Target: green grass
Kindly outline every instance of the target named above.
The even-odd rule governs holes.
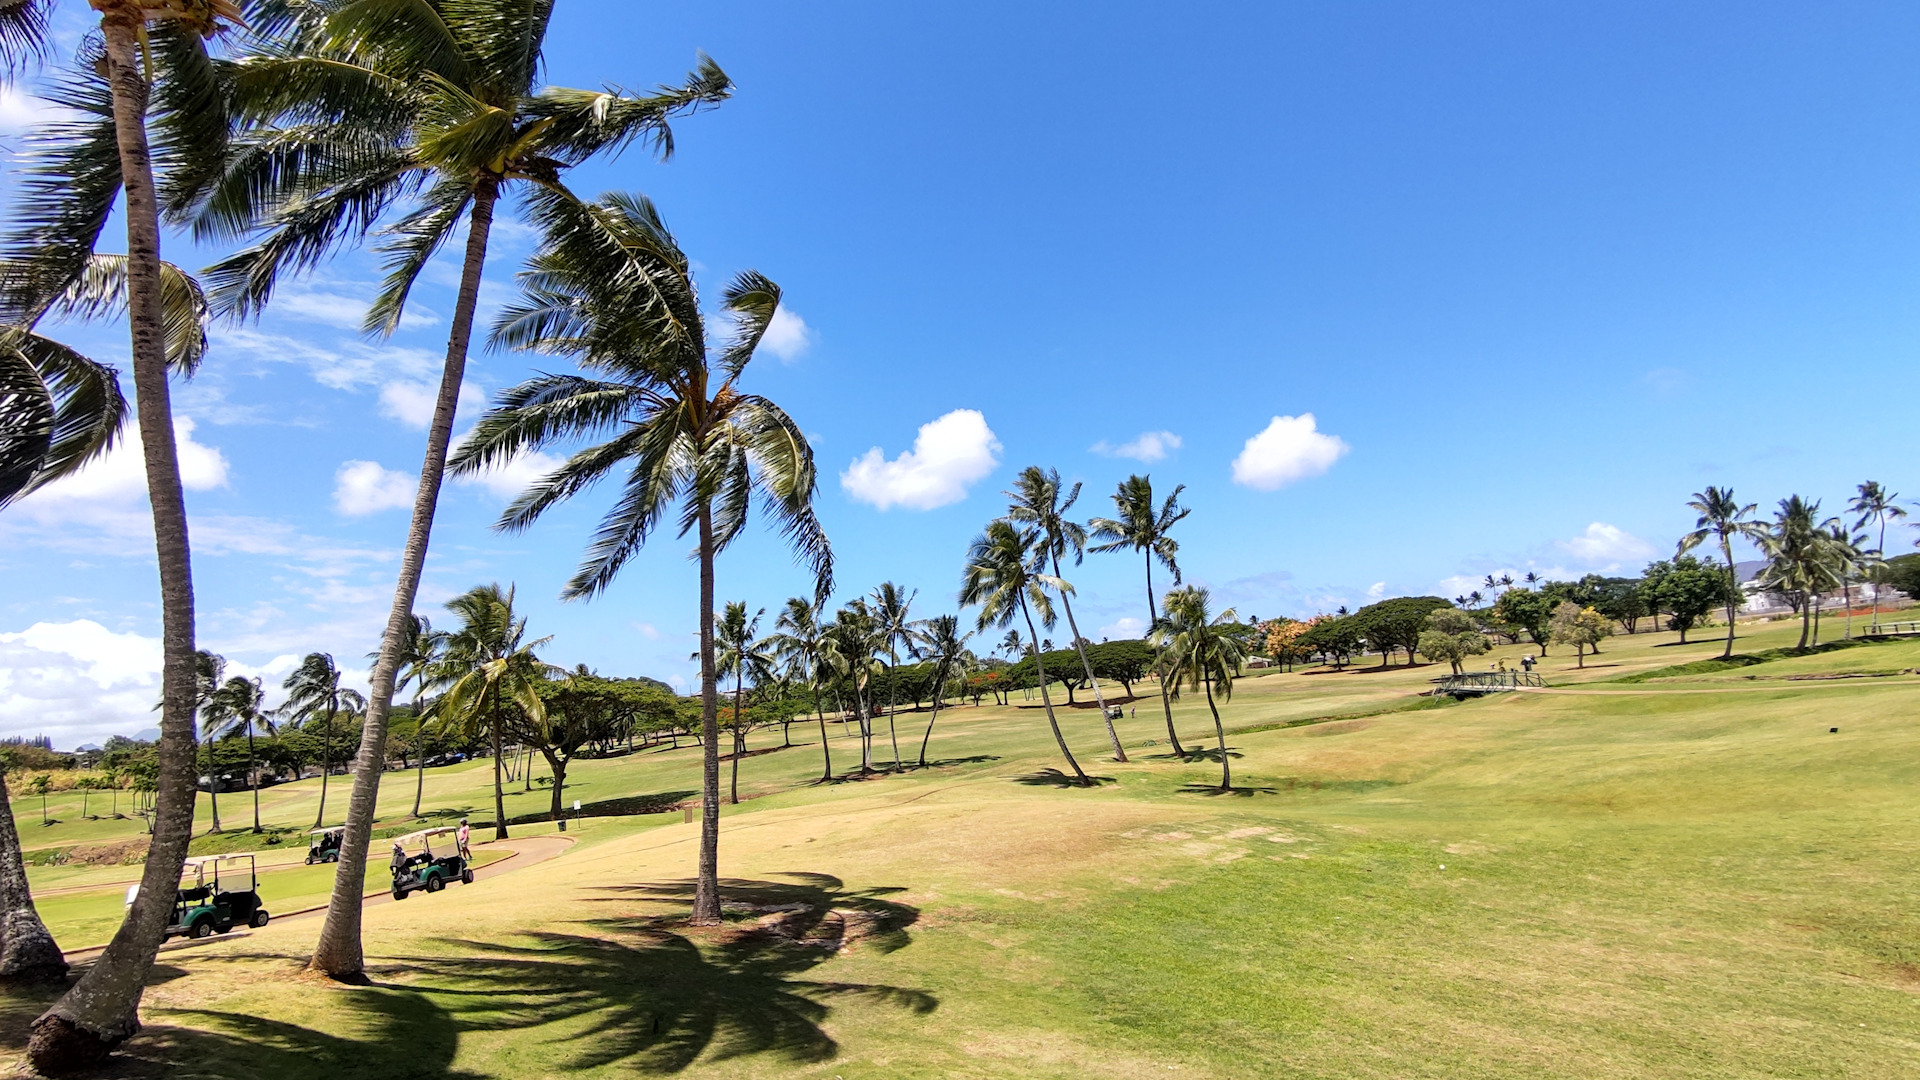
[[[1920,921],[1910,901],[1920,769],[1911,747],[1920,705],[1913,677],[1799,681],[1789,675],[1902,670],[1920,662],[1920,641],[1785,656],[1797,625],[1743,627],[1742,651],[1765,659],[1735,670],[1706,667],[1722,643],[1647,634],[1610,639],[1582,670],[1555,650],[1544,669],[1551,690],[1444,705],[1417,696],[1440,671],[1429,667],[1249,678],[1224,708],[1239,795],[1212,794],[1217,759],[1168,755],[1156,696],[1121,724],[1133,763],[1107,761],[1097,717],[1077,710],[1062,721],[1099,788],[1062,789],[1045,772],[1060,765],[1038,708],[960,708],[942,714],[928,771],[816,786],[817,744],[745,759],[741,786],[756,797],[722,815],[730,925],[702,932],[678,924],[697,831],[677,814],[583,820],[573,850],[539,868],[366,913],[374,989],[330,989],[295,977],[318,924],[293,924],[164,956],[127,1069],[183,1077],[779,1077],[1311,1076],[1316,1077],[1903,1077],[1920,1072]],[[661,798],[692,788],[698,753],[691,748],[580,766],[582,801]],[[430,773],[428,805],[449,810],[485,802],[485,766]],[[99,888],[106,868],[36,867],[35,887]],[[1177,706],[1183,742],[1211,749],[1211,719],[1191,697]],[[276,789],[274,820],[312,820],[313,796]],[[3,1013],[15,1034],[47,999],[19,993]],[[388,778],[382,808],[411,806],[411,787]],[[42,906],[63,938],[75,927],[50,895]],[[835,737],[836,764],[854,764],[854,744]],[[315,887],[282,869],[287,891]]]

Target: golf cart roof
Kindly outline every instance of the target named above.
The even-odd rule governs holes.
[[[183,862],[183,869],[190,869],[205,865],[210,865],[225,861],[253,860],[256,856],[252,853],[239,853],[192,857],[186,858]]]
[[[424,841],[432,836],[453,834],[457,831],[456,827],[448,826],[441,826],[422,830],[396,838],[393,843],[405,846]]]
[[[325,826],[308,830],[308,835],[323,835],[343,831],[344,825],[339,826]]]

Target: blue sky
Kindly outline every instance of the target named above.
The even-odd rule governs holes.
[[[1866,478],[1920,494],[1900,433],[1916,388],[1920,10],[1895,4],[1588,4],[920,5],[644,4],[565,0],[548,41],[551,82],[582,86],[676,81],[704,48],[738,81],[733,101],[676,125],[678,155],[665,165],[636,154],[573,174],[582,193],[631,188],[654,196],[714,295],[729,275],[753,266],[786,288],[782,341],[748,375],[813,435],[843,596],[891,579],[920,590],[916,613],[952,611],[961,555],[1018,467],[1043,463],[1084,484],[1083,511],[1108,513],[1107,495],[1131,470],[1186,487],[1182,568],[1246,614],[1304,614],[1385,594],[1452,592],[1488,571],[1634,569],[1691,524],[1687,494],[1714,482],[1763,505],[1797,491],[1838,506]],[[219,328],[204,373],[176,396],[196,450],[189,463],[202,640],[247,672],[279,673],[314,648],[363,670],[385,615],[414,471],[450,302],[451,265],[437,267],[408,329],[384,343],[354,333],[374,263],[347,255],[284,296],[258,325]],[[0,515],[0,732],[51,732],[59,743],[147,726],[157,670],[157,593],[137,474],[124,460]],[[556,597],[608,495],[597,492],[518,537],[489,531],[514,478],[451,487],[442,505],[421,611],[480,581],[512,582],[552,661],[687,682],[698,600],[686,543],[664,534],[601,599],[564,605]],[[1126,633],[1146,614],[1138,559],[1096,555],[1070,573],[1084,630]],[[757,532],[721,559],[720,593],[773,609],[806,580],[768,535]],[[484,301],[500,304],[534,237],[512,224],[497,232]],[[526,357],[476,356],[471,405],[532,370]],[[19,90],[0,98],[0,141],[12,147],[41,110]],[[62,330],[102,359],[125,364],[124,330],[102,326]],[[217,254],[174,241],[167,255],[198,267]]]

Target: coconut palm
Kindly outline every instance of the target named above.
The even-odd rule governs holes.
[[[395,684],[396,693],[411,683],[413,690],[413,714],[418,734],[415,741],[421,744],[416,753],[416,794],[411,816],[419,819],[424,787],[424,770],[425,766],[424,739],[429,723],[423,708],[424,695],[435,686],[434,676],[438,665],[443,658],[447,634],[433,630],[429,618],[410,614],[403,638]],[[370,657],[377,662],[378,656],[376,652]]]
[[[1739,598],[1737,574],[1734,566],[1731,545],[1736,536],[1758,543],[1765,533],[1765,523],[1749,519],[1756,508],[1755,504],[1739,505],[1731,490],[1709,486],[1702,492],[1696,493],[1687,505],[1699,514],[1695,530],[1682,537],[1675,556],[1683,555],[1712,536],[1717,539],[1727,568],[1728,584],[1726,607],[1728,633],[1722,657],[1731,656],[1735,637],[1735,622]]]
[[[898,645],[911,642],[913,633],[909,610],[918,592],[903,593],[899,586],[889,580],[876,587],[871,594],[876,633],[888,654],[888,707],[889,733],[894,755],[893,769],[898,770],[901,764],[895,727],[898,686]]]
[[[759,609],[750,619],[747,615],[745,601],[728,602],[716,621],[715,641],[718,651],[715,658],[716,678],[735,677],[736,683],[731,730],[734,736],[731,760],[730,804],[738,805],[738,763],[745,750],[744,733],[744,708],[745,684],[750,677],[757,684],[770,679],[776,658],[768,643],[758,638],[758,627],[766,609]]]
[[[209,744],[220,738],[244,734],[247,740],[249,785],[252,792],[254,822],[252,832],[263,833],[260,815],[255,743],[255,729],[264,726],[270,734],[277,734],[275,726],[264,708],[264,692],[260,679],[236,676],[226,680],[210,697],[202,716]]]
[[[209,238],[264,231],[261,240],[209,270],[221,310],[241,317],[259,312],[283,277],[310,269],[338,244],[358,242],[397,204],[407,208],[385,231],[386,278],[366,317],[366,329],[385,336],[398,328],[413,287],[433,255],[466,228],[462,267],[442,373],[393,601],[371,683],[340,865],[313,969],[338,976],[362,971],[359,916],[364,864],[383,766],[388,714],[427,550],[467,356],[497,200],[515,188],[534,187],[566,196],[562,178],[570,168],[641,141],[666,158],[673,148],[669,119],[728,97],[732,83],[704,55],[684,85],[645,95],[540,85],[544,44],[554,0],[315,0],[295,6],[280,38],[240,62],[231,78],[233,107],[242,127],[228,165],[200,206],[195,228]]]
[[[0,754],[0,984],[63,982],[69,967],[62,952],[38,914],[33,902],[4,775],[11,762]]]
[[[1205,688],[1207,702],[1215,724],[1222,766],[1221,791],[1232,791],[1230,765],[1214,691],[1218,687],[1222,697],[1230,699],[1233,683],[1246,657],[1240,637],[1234,630],[1238,625],[1236,610],[1228,609],[1216,617],[1209,614],[1209,590],[1199,587],[1187,587],[1169,592],[1166,597],[1166,615],[1156,627],[1152,638],[1166,657],[1173,682],[1184,680],[1193,688]]]
[[[942,615],[923,622],[917,636],[916,656],[935,662],[935,670],[932,714],[924,734],[918,762],[919,767],[926,768],[928,743],[943,703],[948,678],[965,653],[965,642],[973,636],[973,631],[963,635],[958,632],[958,620],[956,615]]]
[[[861,773],[873,772],[872,755],[873,724],[868,696],[881,645],[878,622],[863,598],[855,598],[837,612],[831,630],[837,652],[844,661],[845,669],[842,675],[852,693],[855,719],[859,732],[861,751]]]
[[[1840,520],[1833,520],[1825,530],[1825,551],[1832,571],[1839,579],[1842,591],[1845,614],[1845,638],[1850,640],[1852,615],[1851,585],[1856,579],[1873,576],[1884,564],[1877,551],[1867,546],[1868,537],[1862,531],[1850,531]],[[1815,622],[1815,642],[1817,645],[1819,616],[1816,611]]]
[[[719,920],[717,700],[713,622],[715,557],[743,532],[756,494],[790,546],[814,570],[817,596],[831,592],[831,551],[812,509],[816,472],[812,450],[801,428],[775,403],[738,386],[779,306],[780,288],[758,272],[742,272],[722,292],[722,306],[734,324],[732,337],[712,351],[687,259],[646,198],[613,194],[588,207],[545,193],[534,199],[534,213],[547,238],[523,279],[524,298],[502,315],[494,340],[516,348],[570,356],[592,375],[543,375],[504,392],[449,464],[455,474],[490,468],[536,448],[606,432],[612,437],[578,452],[507,507],[500,527],[523,530],[550,508],[624,465],[628,472],[623,491],[597,531],[586,560],[562,592],[568,598],[589,597],[605,589],[677,502],[681,534],[696,533],[699,555],[704,815],[693,919],[702,924]]]
[[[319,805],[313,828],[320,828],[326,823],[326,800],[332,761],[332,738],[336,718],[342,711],[357,712],[365,708],[365,699],[356,691],[341,687],[342,674],[329,653],[315,652],[307,655],[282,683],[289,696],[280,708],[304,731],[316,726],[320,728],[322,747],[320,762],[321,780]]]
[[[217,799],[218,778],[215,774],[214,751],[214,740],[207,728],[207,714],[224,677],[225,658],[202,649],[196,656],[196,676],[193,702],[197,725],[200,729],[207,754],[208,786],[212,822],[209,834],[217,834],[223,831],[219,817]],[[164,702],[155,708],[163,708]]]
[[[775,622],[776,632],[767,643],[787,663],[794,678],[810,687],[814,696],[822,741],[823,759],[822,782],[833,780],[830,749],[822,702],[824,693],[846,670],[846,662],[839,652],[832,624],[820,621],[825,602],[795,597],[789,599]]]
[[[1077,566],[1084,556],[1088,535],[1084,527],[1064,516],[1077,500],[1082,485],[1077,483],[1062,497],[1062,482],[1057,470],[1029,466],[1016,477],[1012,490],[1003,493],[1010,499],[1008,520],[1036,530],[1056,578],[1063,580],[1061,556],[1071,553]],[[1116,760],[1123,763],[1129,761],[1118,737],[1073,614],[1069,588],[1061,591],[1062,608],[1087,681],[1092,690]]]
[[[1191,512],[1177,503],[1185,485],[1180,485],[1157,507],[1149,476],[1133,475],[1120,484],[1112,497],[1118,515],[1114,518],[1094,518],[1088,523],[1092,536],[1101,541],[1090,549],[1102,553],[1130,549],[1143,552],[1146,570],[1146,593],[1149,604],[1149,629],[1160,620],[1152,583],[1152,566],[1157,560],[1167,569],[1176,585],[1182,580],[1176,559],[1179,544],[1169,536],[1170,529]],[[1177,756],[1186,757],[1174,726],[1170,692],[1164,680],[1160,680],[1166,726],[1173,751]]]
[[[1873,602],[1873,622],[1878,622],[1878,603],[1885,557],[1885,531],[1888,520],[1907,517],[1906,510],[1897,504],[1899,495],[1876,481],[1868,481],[1858,485],[1856,497],[1850,501],[1848,510],[1856,515],[1855,530],[1862,529],[1871,521],[1877,528],[1877,540],[1873,553],[1882,565],[1873,570],[1874,593]]]
[[[444,723],[463,729],[471,738],[484,734],[490,742],[494,768],[495,839],[508,839],[502,778],[503,733],[507,721],[502,707],[510,703],[519,706],[535,724],[544,720],[545,706],[536,691],[536,681],[550,673],[564,674],[539,660],[533,650],[552,640],[548,637],[525,641],[526,620],[514,611],[515,589],[492,584],[475,587],[445,605],[460,619],[460,627],[447,635],[443,657],[429,677],[447,686],[435,710]]]
[[[1820,593],[1839,584],[1829,549],[1827,531],[1838,519],[1818,520],[1819,502],[1794,495],[1779,502],[1774,520],[1758,541],[1768,562],[1762,573],[1763,587],[1798,597],[1803,625],[1797,649],[1808,648],[1813,614]]]
[[[1091,786],[1091,781],[1079,766],[1063,736],[1051,705],[1035,614],[1041,624],[1051,627],[1055,621],[1047,589],[1064,594],[1072,588],[1056,577],[1044,573],[1048,560],[1044,539],[1033,530],[1021,530],[1004,519],[995,520],[970,544],[958,601],[963,607],[980,606],[976,629],[1009,626],[1017,616],[1026,621],[1046,716],[1057,744],[1080,786]]]

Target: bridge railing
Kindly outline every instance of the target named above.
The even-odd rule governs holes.
[[[1544,688],[1544,681],[1539,673],[1522,671],[1493,671],[1489,672],[1469,672],[1458,675],[1450,675],[1439,681],[1434,693],[1445,694],[1476,694],[1517,690],[1523,688]]]
[[[1920,621],[1894,621],[1890,622],[1879,622],[1868,625],[1863,632],[1863,636],[1905,636],[1920,635]]]

